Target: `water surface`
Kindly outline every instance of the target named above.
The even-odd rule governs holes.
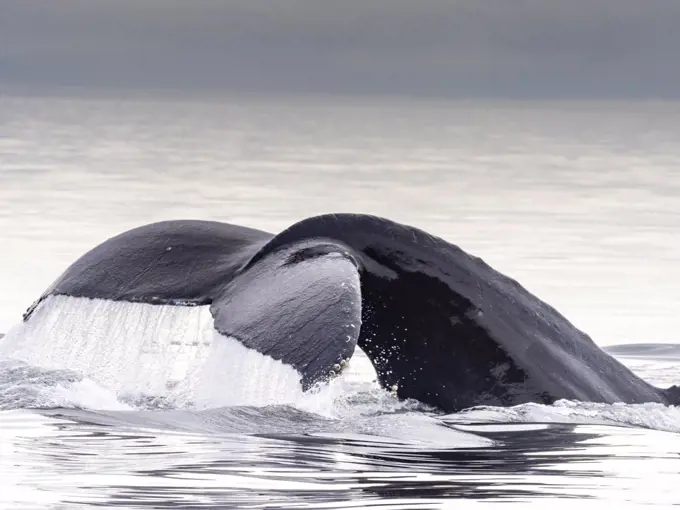
[[[142,223],[173,218],[216,219],[276,232],[309,215],[337,211],[374,213],[424,228],[461,246],[511,276],[557,308],[602,345],[679,343],[676,332],[680,290],[680,240],[680,103],[466,103],[230,98],[183,101],[135,99],[0,97],[0,331],[5,331],[70,262],[101,240]],[[74,370],[49,370],[0,359],[0,508],[73,508],[95,506],[134,508],[318,508],[379,507],[426,508],[468,504],[530,503],[568,506],[651,505],[663,508],[680,503],[680,410],[657,405],[613,406],[560,402],[553,406],[527,405],[509,409],[480,408],[444,417],[413,402],[402,403],[376,386],[366,359],[358,358],[341,381],[292,405],[247,406],[216,402],[200,407],[159,394],[117,390],[116,379],[93,380]],[[680,382],[676,351],[644,346],[617,352],[628,365],[651,382],[666,386]],[[106,356],[110,345],[88,346]],[[209,395],[228,393],[220,386]]]

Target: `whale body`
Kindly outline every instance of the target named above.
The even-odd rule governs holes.
[[[330,214],[302,220],[277,235],[227,223],[192,220],[165,221],[136,228],[103,242],[74,262],[24,314],[24,323],[40,320],[37,312],[45,301],[58,296],[175,307],[209,307],[215,332],[295,369],[304,390],[335,375],[359,346],[370,358],[381,386],[395,390],[398,398],[411,398],[449,413],[477,405],[507,406],[530,402],[549,404],[560,399],[606,402],[680,404],[679,388],[659,389],[639,378],[556,311],[513,280],[453,244],[419,229],[374,216],[352,214]]]

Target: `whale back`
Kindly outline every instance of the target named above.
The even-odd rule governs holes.
[[[666,402],[666,394],[642,380],[604,351],[559,313],[513,280],[496,271],[479,258],[469,255],[460,248],[421,230],[372,216],[347,214],[333,214],[303,220],[275,237],[262,249],[261,254],[304,239],[328,238],[349,246],[360,267],[362,300],[362,327],[358,344],[372,360],[382,386],[395,388],[401,398],[413,398],[448,411],[454,411],[475,405],[511,405],[527,402],[549,403],[561,398],[599,402]]]

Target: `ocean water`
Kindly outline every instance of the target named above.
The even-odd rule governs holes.
[[[304,217],[325,212],[367,212],[422,227],[480,256],[556,307],[601,345],[643,344],[611,351],[644,378],[663,387],[680,382],[677,311],[680,304],[680,103],[494,103],[301,98],[4,97],[0,103],[0,332],[8,332],[31,302],[76,258],[97,243],[128,228],[163,219],[194,218],[227,221],[276,232]],[[300,395],[281,378],[274,401],[264,381],[275,369],[251,365],[229,381],[218,378],[219,369],[197,382],[162,348],[129,354],[150,336],[139,328],[121,337],[122,320],[109,332],[102,325],[100,338],[74,338],[55,329],[26,345],[35,364],[15,360],[0,338],[0,509],[110,507],[135,508],[441,508],[470,505],[653,506],[664,508],[680,504],[680,409],[651,404],[612,406],[561,401],[552,406],[526,405],[511,408],[478,408],[444,416],[413,402],[402,402],[376,385],[370,363],[359,353],[337,381]],[[170,312],[165,318],[173,331],[204,319]],[[220,353],[226,363],[235,353]]]

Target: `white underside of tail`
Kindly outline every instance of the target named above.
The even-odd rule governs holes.
[[[45,368],[74,370],[119,394],[169,396],[200,407],[213,407],[225,405],[264,405],[296,402],[302,397],[301,374],[292,367],[247,347],[236,339],[219,334],[213,327],[213,320],[208,306],[190,307],[150,304],[61,296],[49,296],[40,303],[28,321],[15,326],[0,342],[0,357],[17,359]]]

